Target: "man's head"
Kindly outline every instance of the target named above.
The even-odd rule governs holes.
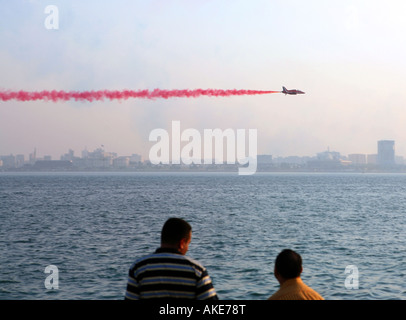
[[[191,240],[191,235],[192,229],[189,223],[179,218],[169,218],[165,223],[162,229],[161,236],[161,247],[167,247],[174,248],[184,255],[187,251]]]
[[[294,251],[289,249],[284,249],[277,257],[275,263],[275,276],[279,282],[284,281],[290,279],[299,277],[302,271],[302,260],[300,255]]]

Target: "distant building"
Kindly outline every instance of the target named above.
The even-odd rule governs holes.
[[[272,155],[258,155],[257,158],[257,164],[272,164]]]
[[[367,164],[373,164],[373,165],[377,164],[377,154],[368,154],[367,157]]]
[[[328,150],[323,152],[317,153],[317,160],[322,161],[339,161],[341,158],[341,156],[339,152],[331,151],[328,148]]]
[[[86,147],[82,152],[81,155],[82,155],[82,159],[87,159],[89,156],[89,152]]]
[[[30,164],[34,164],[36,161],[36,148],[35,148],[33,153],[29,154],[29,162]]]
[[[74,160],[74,151],[71,149],[69,149],[68,153],[65,154],[61,156],[60,160],[65,161],[70,161]]]
[[[133,163],[137,163],[142,162],[142,156],[138,154],[132,154],[130,158],[130,162]]]
[[[113,166],[116,168],[125,168],[129,167],[130,161],[130,157],[122,156],[113,159]]]
[[[379,166],[386,167],[390,167],[395,165],[395,141],[391,140],[380,140],[382,141],[378,141],[378,148],[377,163]]]
[[[87,167],[92,168],[98,169],[99,168],[107,168],[113,165],[113,159],[111,158],[106,157],[104,158],[90,158],[85,160],[86,162]]]
[[[343,168],[343,165],[347,165],[349,163],[343,161],[341,156],[339,152],[331,151],[328,147],[328,150],[323,152],[317,153],[316,159],[309,160],[307,163],[308,168],[314,170],[332,170],[334,171],[339,170]]]
[[[395,161],[397,165],[403,165],[405,164],[405,160],[403,156],[395,156]]]
[[[100,147],[92,152],[88,152],[87,155],[88,158],[93,159],[105,160],[108,159],[109,161],[116,157],[117,157],[117,155],[116,153],[106,152],[102,149]]]
[[[16,155],[16,167],[20,167],[24,166],[25,162],[25,156],[23,154],[20,154]]]
[[[16,164],[16,160],[15,156],[11,154],[12,155],[5,156],[1,156],[0,160],[2,160],[3,166],[3,167],[8,168],[15,168]]]
[[[72,161],[66,160],[37,160],[33,166],[32,168],[35,170],[45,171],[49,170],[53,171],[58,170],[65,170],[72,169],[73,167]]]
[[[367,155],[365,154],[349,154],[348,156],[348,160],[354,165],[363,165],[367,164]]]

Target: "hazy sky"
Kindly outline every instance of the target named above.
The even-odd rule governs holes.
[[[50,155],[56,160],[71,147],[78,156],[86,146],[90,152],[104,144],[105,150],[124,155],[138,153],[146,157],[153,143],[148,141],[149,133],[156,128],[170,129],[172,120],[180,120],[182,129],[258,129],[258,150],[260,154],[312,156],[329,148],[344,155],[352,153],[377,153],[377,140],[396,140],[396,154],[406,156],[406,2],[402,0],[329,1],[319,0],[250,1],[224,0],[154,0],[150,1],[52,0],[0,0],[0,90],[22,90],[176,89],[198,88],[280,90],[282,86],[304,90],[306,95],[290,96],[279,94],[240,97],[155,100],[139,100],[92,102],[0,102],[0,155],[15,154],[28,154],[37,148],[37,156]],[[51,4],[59,8],[59,30],[45,29],[45,7]]]

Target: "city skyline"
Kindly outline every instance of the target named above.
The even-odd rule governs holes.
[[[355,163],[357,162],[374,163],[381,161],[383,163],[393,158],[396,163],[403,164],[404,158],[403,156],[396,153],[396,142],[393,140],[378,140],[377,145],[376,152],[370,153],[355,152],[348,154],[343,154],[339,151],[335,150],[330,150],[330,147],[320,151],[315,154],[303,156],[292,154],[293,155],[283,156],[274,155],[271,153],[258,153],[256,157],[270,157],[271,161],[275,162],[286,161],[287,158],[294,162],[298,159],[308,159],[324,157],[323,154],[330,154],[338,158],[336,159],[348,160]],[[102,157],[108,157],[112,159],[122,158],[126,157],[136,159],[137,162],[148,162],[149,159],[136,152],[129,154],[119,154],[113,150],[105,150],[105,145],[100,145],[92,151],[86,147],[81,150],[79,156],[74,149],[68,148],[68,151],[55,158],[51,155],[38,153],[36,147],[29,155],[21,153],[13,154],[0,154],[0,158],[11,156],[15,157],[17,163],[29,163],[33,164],[36,160],[64,160],[83,159],[96,156],[95,155]],[[383,160],[379,160],[378,156],[381,152],[381,158],[386,158]],[[388,154],[388,143],[389,144],[389,157]],[[365,160],[360,160],[363,156]],[[374,159],[369,161],[368,158]],[[393,155],[390,154],[393,150]]]
[[[20,150],[16,147],[11,148],[9,151],[0,149],[0,155],[8,155],[15,154],[13,155],[21,154],[28,155],[33,153],[35,149],[37,153],[42,156],[49,156],[53,159],[59,158],[60,156],[68,150],[73,150],[76,152],[81,152],[89,148],[87,146],[80,148],[69,147],[64,146],[62,147],[58,147],[59,152],[49,152],[51,148],[39,148],[35,146],[33,147],[23,149],[25,150]],[[262,148],[262,150],[259,150],[258,154],[271,154],[277,157],[284,157],[295,156],[306,157],[311,156],[317,153],[317,152],[321,152],[322,148],[318,150],[300,153],[280,154],[272,152],[272,148],[271,147],[267,148]],[[351,151],[340,151],[340,153],[345,154],[372,154],[377,153],[377,141],[372,142],[368,143],[368,147],[351,148]],[[133,148],[128,147],[128,152],[124,153],[120,152],[121,155],[127,154],[136,153],[141,155],[144,159],[148,157],[149,148],[153,145],[149,141],[144,144],[148,147],[142,152],[141,148],[137,148],[136,146]],[[105,149],[107,147],[103,144],[100,144],[88,149],[94,150],[101,147]],[[338,150],[337,148],[331,147],[328,143],[324,148],[324,150],[332,149]],[[107,146],[108,150],[117,150],[114,145],[110,146]],[[401,154],[396,151],[396,155],[404,157],[406,156],[406,154]],[[392,139],[379,139],[382,140],[394,140]],[[260,137],[257,139],[260,140]]]
[[[55,158],[70,148],[80,150],[85,146],[95,148],[101,144],[121,154],[139,153],[146,157],[150,148],[148,137],[151,131],[157,128],[169,129],[171,121],[180,120],[184,129],[258,129],[258,153],[285,156],[296,154],[300,156],[312,155],[329,147],[344,153],[375,153],[376,141],[388,139],[397,141],[397,154],[406,156],[406,143],[401,143],[406,135],[403,80],[406,69],[406,43],[402,41],[406,23],[403,14],[406,4],[399,0],[380,1],[348,0],[332,3],[315,0],[305,1],[203,1],[193,2],[182,0],[172,2],[155,0],[81,1],[52,1],[48,3],[31,0],[1,1],[2,5],[0,16],[0,70],[0,90],[26,91],[57,90],[75,91],[92,90],[194,89],[199,88],[269,90],[282,90],[282,86],[304,90],[307,94],[296,96],[277,94],[257,96],[181,98],[171,99],[131,99],[123,101],[64,102],[38,101],[0,101],[0,153],[5,154],[30,153],[35,146],[39,153]],[[59,22],[55,28],[49,28],[49,14],[45,9],[49,4],[57,8]]]

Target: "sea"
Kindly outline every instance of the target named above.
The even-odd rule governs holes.
[[[0,177],[0,300],[123,300],[126,288],[128,270],[135,259],[155,251],[160,246],[160,233],[163,223],[170,217],[185,218],[193,228],[192,240],[187,255],[203,264],[207,269],[220,300],[265,300],[277,290],[279,285],[273,273],[275,259],[280,251],[287,248],[297,251],[303,259],[302,280],[328,300],[402,300],[406,298],[406,174],[340,173],[257,173],[251,176],[240,176],[236,173],[199,172],[111,173],[21,173],[1,172]]]

